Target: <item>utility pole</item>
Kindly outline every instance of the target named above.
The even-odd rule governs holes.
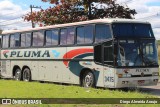
[[[30,4],[31,14],[33,13],[33,8],[40,8],[40,9],[42,8],[37,6],[31,5]],[[35,28],[35,25],[33,21],[31,21],[32,23],[32,28]]]

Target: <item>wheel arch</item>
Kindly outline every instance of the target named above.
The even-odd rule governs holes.
[[[90,71],[93,75],[95,80],[95,76],[93,70],[89,68],[83,68],[80,73],[80,78],[79,79],[81,87],[82,86],[83,74],[84,76],[85,72]]]
[[[15,76],[16,69],[20,68],[18,69],[22,70],[21,69],[18,65],[14,65],[13,69],[12,70],[12,76]],[[21,72],[22,72],[22,71],[21,70]]]

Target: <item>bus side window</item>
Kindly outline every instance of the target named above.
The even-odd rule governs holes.
[[[3,38],[2,44],[3,49],[4,48],[8,48],[9,46],[9,35],[3,35],[3,36],[2,40]]]
[[[15,47],[19,47],[20,45],[20,36],[17,32],[17,34],[15,34]]]
[[[45,45],[47,46],[58,45],[58,30],[47,30],[45,34],[46,36],[45,35],[46,39],[44,40],[46,40]]]
[[[21,47],[30,47],[31,45],[31,33],[22,33],[21,36]]]
[[[94,26],[92,25],[87,25],[85,26],[77,27],[76,31],[77,33],[76,32],[77,36],[77,44],[89,44],[93,43],[93,34]]]
[[[79,27],[76,29],[77,35],[77,44],[84,44],[84,27]]]
[[[65,28],[66,29],[61,29],[60,32],[60,45],[66,45],[67,43],[67,29]]]
[[[97,24],[95,27],[95,43],[101,42],[107,39],[111,38],[111,33],[109,25],[101,24]]]
[[[26,35],[24,32],[22,35],[21,33],[21,47],[25,47]]]
[[[68,29],[67,38],[67,44],[69,45],[74,44],[74,34],[75,36],[74,28],[68,28],[67,31]]]
[[[26,35],[25,39],[26,37],[25,41],[25,45],[26,47],[30,47],[31,45],[31,33],[26,33]]]
[[[20,35],[18,33],[16,34],[11,34],[10,37],[10,46],[11,48],[15,47],[19,47],[20,40],[18,39],[20,39]]]
[[[15,44],[14,35],[15,34],[11,34],[10,37],[10,47],[14,47]]]
[[[37,32],[33,32],[33,37],[32,46],[43,46],[44,42],[44,36],[43,31],[39,31]]]

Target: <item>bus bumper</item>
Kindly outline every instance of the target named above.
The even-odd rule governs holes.
[[[115,83],[115,88],[120,88],[131,87],[146,86],[150,86],[157,85],[157,84],[159,80],[159,76],[154,76],[150,77],[143,77],[129,78],[118,78],[118,80],[116,84]]]

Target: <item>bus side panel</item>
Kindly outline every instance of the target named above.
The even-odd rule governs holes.
[[[68,74],[70,78],[70,80],[69,78],[70,83],[76,84],[80,84],[80,73],[83,68],[86,68],[80,63],[89,62],[86,60],[89,60],[93,59],[93,46],[81,46],[77,47],[67,47],[67,51],[66,55],[67,57],[67,61],[64,62],[65,67],[67,68],[65,72],[67,72],[64,74]]]
[[[115,73],[115,69],[113,68],[108,67],[104,66],[104,83],[105,87],[110,88],[115,88],[115,83],[117,79],[116,80]]]
[[[11,78],[12,77],[11,64],[10,60],[2,60],[1,72],[1,76],[5,78]]]

